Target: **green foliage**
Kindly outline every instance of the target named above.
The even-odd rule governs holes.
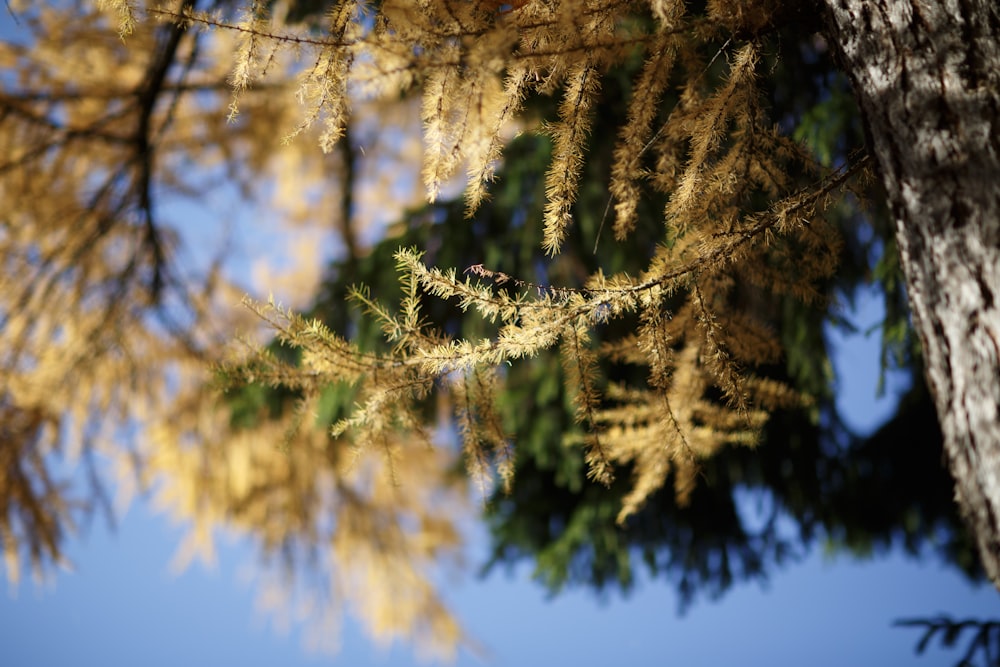
[[[923,654],[935,637],[939,638],[941,644],[948,649],[959,645],[961,639],[966,638],[966,650],[962,657],[955,663],[955,667],[974,667],[977,663],[989,667],[996,664],[1000,654],[1000,623],[993,621],[983,621],[972,619],[958,621],[944,615],[933,618],[900,620],[895,624],[902,627],[923,628],[924,632],[915,649],[916,654]],[[976,662],[979,657],[984,661],[981,663]]]
[[[732,298],[752,303],[753,316],[780,339],[782,354],[757,370],[810,398],[804,405],[772,411],[754,450],[731,446],[698,464],[698,481],[683,502],[669,489],[680,482],[672,471],[664,488],[652,492],[634,514],[617,523],[637,473],[626,464],[607,488],[589,482],[587,453],[571,443],[585,439],[588,424],[580,421],[573,382],[564,385],[558,349],[538,349],[529,361],[504,368],[496,399],[504,434],[517,447],[511,484],[495,491],[484,508],[495,539],[489,568],[526,559],[533,561],[537,578],[553,591],[575,584],[630,587],[638,563],[674,582],[686,602],[701,592],[716,597],[738,580],[762,578],[818,541],[862,556],[900,544],[915,555],[934,547],[945,560],[976,576],[976,563],[950,500],[950,480],[938,464],[940,447],[936,427],[911,418],[933,416],[925,395],[915,390],[895,419],[869,440],[854,436],[841,426],[832,401],[833,374],[823,330],[825,321],[849,325],[839,317],[841,303],[871,279],[878,280],[887,296],[884,363],[913,364],[914,356],[898,357],[898,352],[913,341],[900,294],[899,268],[883,212],[857,206],[867,195],[861,185],[854,200],[833,208],[827,214],[844,232],[837,274],[820,282],[816,308],[790,296],[749,291]],[[334,265],[313,313],[364,350],[386,352],[390,347],[372,320],[342,306],[352,283],[365,284],[371,295],[396,292],[399,278],[393,271],[399,246],[423,249],[422,263],[492,278],[496,295],[513,298],[526,286],[577,285],[600,268],[612,273],[642,273],[662,232],[655,222],[667,199],[648,187],[637,201],[636,225],[627,244],[606,239],[612,200],[605,189],[616,157],[605,137],[623,122],[640,60],[632,58],[603,76],[588,149],[573,208],[575,227],[562,241],[562,253],[550,259],[537,242],[543,236],[545,175],[552,158],[552,144],[545,135],[524,133],[508,144],[489,203],[468,217],[464,200],[440,201],[410,212],[371,250],[348,265]],[[768,83],[772,115],[795,128],[794,134],[825,165],[839,164],[862,139],[856,111],[843,79],[833,74],[824,45],[788,32],[764,43],[763,51],[776,56]],[[472,292],[461,306],[422,293],[409,295],[429,326],[457,340],[494,339],[500,330],[489,309],[485,318],[467,316],[468,308],[494,294]],[[642,383],[642,368],[600,360],[600,374],[609,383]],[[603,339],[612,340],[638,325],[634,319],[618,317],[597,325]],[[527,114],[546,119],[559,114],[555,99],[539,97],[526,102]],[[350,410],[355,394],[339,393],[326,399],[327,412],[341,416]],[[745,504],[750,497],[767,506],[764,519],[746,516]],[[676,310],[683,302],[673,296],[666,307]],[[908,459],[906,475],[892,462]],[[795,530],[781,530],[788,518]],[[387,310],[382,320],[399,315]]]

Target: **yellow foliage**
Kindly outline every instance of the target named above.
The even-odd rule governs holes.
[[[830,199],[860,169],[861,161],[826,174],[767,118],[757,80],[763,54],[755,36],[767,28],[776,3],[712,0],[698,17],[677,0],[519,0],[513,3],[389,0],[379,3],[336,2],[321,23],[291,24],[288,2],[218,3],[218,12],[201,11],[193,1],[162,3],[101,0],[81,8],[16,6],[31,34],[27,45],[0,43],[0,58],[12,83],[0,93],[0,424],[0,531],[8,576],[16,580],[24,553],[36,568],[60,559],[62,538],[74,528],[77,488],[58,484],[50,462],[61,451],[82,462],[99,453],[155,491],[158,505],[192,528],[178,558],[211,557],[213,535],[231,529],[252,536],[265,556],[281,558],[291,574],[317,566],[336,610],[347,601],[377,637],[419,636],[447,654],[463,636],[433,587],[435,565],[458,552],[467,488],[449,474],[456,454],[436,445],[421,406],[436,391],[462,438],[466,467],[485,495],[494,474],[509,488],[517,443],[501,424],[494,405],[507,366],[558,346],[593,479],[608,483],[618,467],[635,463],[633,485],[618,516],[623,522],[674,473],[676,498],[684,503],[698,480],[698,463],[730,444],[753,445],[770,409],[802,399],[752,370],[781,356],[775,334],[739,305],[742,285],[814,299],[813,281],[832,272],[840,241],[822,215]],[[627,242],[647,191],[665,195],[661,239],[639,276],[597,274],[574,285],[536,285],[490,267],[430,267],[416,250],[401,250],[396,258],[404,294],[398,314],[360,287],[354,297],[381,326],[392,349],[378,355],[272,303],[232,309],[241,288],[221,268],[221,258],[182,262],[183,211],[160,203],[172,194],[210,202],[226,189],[263,206],[258,222],[331,231],[353,260],[363,253],[365,227],[389,198],[397,211],[418,182],[431,202],[464,171],[469,215],[488,199],[488,187],[512,131],[542,131],[552,141],[541,246],[554,256],[571,234],[602,76],[634,57],[642,62],[615,145],[608,192],[614,201],[614,238]],[[208,377],[213,366],[244,382],[289,388],[299,398],[250,430],[232,423]],[[436,296],[498,325],[493,338],[461,341],[427,328],[420,313],[420,295]],[[319,280],[311,247],[299,244],[295,269],[260,267],[259,272],[302,304]],[[328,429],[314,425],[322,391],[347,385],[356,390],[356,409]],[[521,113],[531,95],[558,98],[558,118],[544,127]],[[645,368],[645,386],[623,386],[600,376],[607,362]],[[299,365],[289,365],[256,343],[262,329],[302,353]],[[354,145],[397,152],[404,176],[343,141],[352,131],[368,137]],[[629,334],[606,340],[604,325],[611,320],[635,323]],[[249,330],[250,348],[233,359],[230,342],[238,329]],[[419,120],[423,134],[419,168],[410,126]]]

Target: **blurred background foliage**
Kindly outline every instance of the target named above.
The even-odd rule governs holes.
[[[784,357],[761,374],[786,382],[812,399],[810,407],[774,413],[757,448],[734,447],[703,462],[699,482],[687,505],[679,505],[669,482],[622,526],[614,522],[630,484],[628,471],[621,471],[610,489],[588,481],[582,450],[566,444],[578,429],[555,350],[507,369],[500,398],[505,427],[516,447],[516,470],[511,490],[494,489],[482,504],[492,539],[491,557],[482,570],[529,562],[538,580],[553,593],[567,586],[586,586],[602,592],[633,587],[640,567],[674,584],[685,604],[699,596],[718,597],[738,581],[763,579],[816,546],[866,559],[898,548],[917,558],[936,558],[975,579],[983,576],[953,501],[953,483],[942,463],[942,443],[932,402],[925,387],[918,345],[910,324],[892,230],[876,185],[867,182],[832,210],[845,241],[838,274],[823,286],[824,302],[819,308],[789,298],[747,293],[760,317],[781,334]],[[623,122],[631,83],[642,60],[636,58],[605,75],[574,215],[577,223],[559,256],[546,259],[540,246],[545,171],[552,150],[548,138],[531,132],[515,137],[506,148],[489,203],[467,220],[461,195],[411,210],[365,253],[333,264],[309,314],[372,351],[385,345],[380,330],[357,309],[343,306],[353,285],[365,285],[382,298],[399,291],[393,255],[399,247],[417,247],[429,266],[465,268],[480,265],[536,285],[577,286],[598,269],[639,273],[661,236],[662,195],[646,192],[637,231],[625,244],[611,240],[607,184],[615,133]],[[807,146],[821,164],[834,168],[864,144],[864,130],[847,81],[837,72],[807,6],[786,10],[781,28],[759,36],[769,56],[765,86],[771,116],[782,129]],[[881,378],[889,371],[906,376],[909,387],[890,419],[873,434],[853,433],[835,407],[829,328],[853,330],[850,313],[857,292],[875,288],[883,301]],[[424,298],[423,313],[444,332],[469,339],[491,335],[491,325],[436,299]],[[249,386],[231,397],[234,419],[244,420],[265,405],[277,415],[287,395]],[[335,387],[324,395],[322,420],[332,423],[351,408],[350,388]],[[527,103],[528,126],[555,118],[556,99],[536,96]],[[301,16],[318,16],[327,3],[312,0],[294,5]],[[605,377],[624,380],[633,369],[609,366]]]

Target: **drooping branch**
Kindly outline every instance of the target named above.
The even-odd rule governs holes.
[[[156,223],[152,190],[155,165],[156,137],[160,130],[153,127],[154,113],[160,101],[169,70],[174,66],[181,40],[188,31],[187,23],[180,22],[169,26],[165,41],[149,65],[141,87],[137,92],[138,117],[135,135],[135,159],[138,171],[136,185],[139,206],[145,227],[144,242],[151,254],[153,272],[150,288],[153,301],[158,300],[163,287],[167,261],[166,252]],[[181,14],[193,11],[197,0],[183,0]],[[170,123],[169,115],[163,122],[164,127]],[[192,49],[192,60],[198,52]]]

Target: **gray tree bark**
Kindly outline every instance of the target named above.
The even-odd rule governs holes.
[[[977,542],[983,564],[992,581],[1000,588],[1000,3],[995,0],[825,0],[826,35],[854,86],[894,220],[914,322],[923,346],[927,376],[942,427],[949,466],[956,483],[956,499]]]

